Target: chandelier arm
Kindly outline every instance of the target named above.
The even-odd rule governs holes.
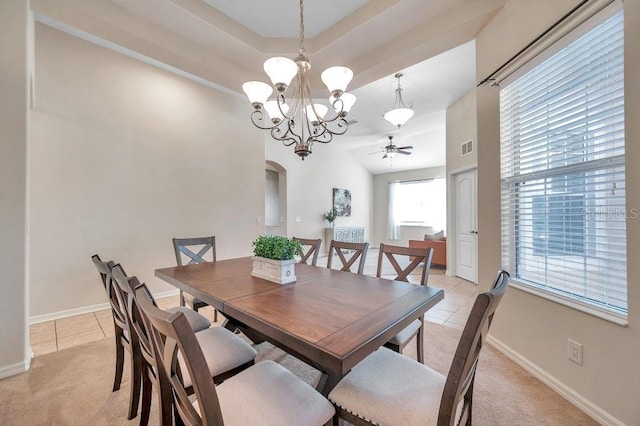
[[[340,98],[338,98],[334,100],[331,105],[336,113],[336,118],[332,119],[333,120],[328,120],[329,122],[334,120],[340,117],[342,117],[347,114],[343,114],[344,112],[344,101]],[[337,102],[340,102],[340,112],[336,111],[336,107],[335,107]]]
[[[322,132],[322,135],[327,135],[325,139],[321,139],[317,137],[315,139],[314,137],[314,142],[317,142],[325,144],[329,143],[332,141],[333,137],[334,134],[331,132]]]
[[[276,100],[276,104],[280,113],[283,117],[283,120],[290,120],[294,117],[295,113],[295,109],[293,105],[290,105],[288,109],[285,111],[282,106],[286,104],[286,99],[283,92],[277,94]],[[287,115],[290,114],[292,115]]]
[[[343,117],[339,117],[336,124],[337,128],[343,130],[333,130],[326,126],[326,130],[333,135],[339,136],[345,134],[348,129],[348,124],[347,120]]]
[[[296,135],[291,132],[289,128],[283,133],[281,126],[277,126],[272,128],[270,132],[273,139],[280,141],[286,146],[290,146],[297,143]]]
[[[258,123],[261,122],[265,122],[264,111],[260,109],[257,109],[252,112],[250,117],[253,124],[257,127],[263,130],[271,130],[278,127],[280,123],[276,123],[271,126],[264,126]],[[258,117],[257,119],[255,118]]]

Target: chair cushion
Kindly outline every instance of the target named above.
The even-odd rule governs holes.
[[[393,338],[389,340],[389,343],[402,346],[416,335],[422,324],[420,320],[416,320],[410,324],[404,329],[393,337]]]
[[[379,425],[437,425],[440,402],[446,379],[443,375],[420,363],[385,348],[380,348],[356,366],[329,394],[329,399],[338,406],[357,416]]]
[[[335,412],[333,405],[317,391],[285,368],[275,362],[268,360],[259,363],[227,380],[216,388],[225,425],[272,425],[276,426],[321,425],[327,423],[333,416]]]
[[[231,370],[255,359],[257,353],[251,346],[234,333],[223,327],[212,327],[195,334],[208,365],[211,377],[214,377]],[[178,359],[183,376],[184,387],[190,387],[192,382],[187,370],[182,354],[178,354]]]
[[[193,331],[196,332],[204,330],[211,326],[211,322],[207,318],[191,309],[187,307],[183,306],[168,308],[167,311],[172,313],[177,312],[183,312],[189,323]]]

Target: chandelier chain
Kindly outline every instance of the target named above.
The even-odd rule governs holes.
[[[299,54],[300,56],[304,56],[305,51],[304,46],[304,28],[303,7],[303,0],[300,0],[299,5],[300,3],[300,37]]]

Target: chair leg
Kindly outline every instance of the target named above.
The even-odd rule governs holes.
[[[146,426],[148,425],[153,389],[152,383],[148,375],[148,371],[142,372],[142,398],[141,403],[140,426]]]
[[[214,322],[217,322],[218,320],[218,312],[215,308],[214,310]]]
[[[118,330],[116,325],[115,342],[116,352],[115,375],[114,380],[113,387],[112,391],[116,391],[120,389],[122,378],[124,362],[124,348],[121,342],[121,336],[122,330]]]
[[[136,417],[140,398],[140,394],[142,378],[141,375],[142,365],[141,354],[139,353],[139,349],[134,346],[129,348],[130,350],[130,358],[131,370],[130,381],[131,379],[130,388],[129,410],[127,419],[130,420]]]
[[[416,337],[417,347],[417,358],[418,362],[424,364],[424,321],[422,317],[421,319],[421,323],[422,323]]]
[[[180,306],[185,306],[185,301],[184,296],[182,290],[180,290],[179,295],[179,302]]]

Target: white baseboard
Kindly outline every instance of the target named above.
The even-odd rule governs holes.
[[[610,414],[596,405],[562,382],[501,342],[489,335],[487,341],[499,351],[535,377],[551,388],[560,395],[592,418],[601,425],[612,426],[624,426],[624,423],[620,421]]]
[[[0,367],[0,379],[1,379],[23,373],[29,370],[30,366],[30,358],[27,360],[13,364],[2,367]]]
[[[29,323],[30,325],[53,320],[89,313],[106,309],[110,309],[110,303],[102,303],[100,304],[92,305],[83,307],[49,313],[47,314],[33,316],[29,318]],[[156,293],[152,296],[156,299],[173,296],[180,294],[178,289]]]

